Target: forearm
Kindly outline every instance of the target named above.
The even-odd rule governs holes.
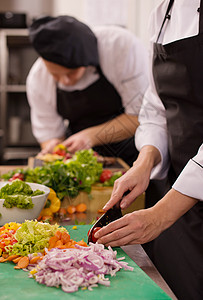
[[[138,156],[137,160],[133,163],[133,167],[137,167],[141,165],[145,170],[149,170],[149,172],[160,162],[161,158],[160,152],[159,151],[156,147],[149,145],[142,147]]]
[[[198,201],[197,199],[189,197],[173,189],[171,189],[156,205],[151,208],[152,212],[152,213],[156,218],[156,222],[158,222],[161,229],[161,232],[168,228],[173,224],[183,215],[197,203]]]
[[[113,143],[118,142],[131,137],[134,136],[136,130],[139,124],[137,116],[127,115],[128,114],[123,114],[111,120],[100,125],[91,127],[86,129],[85,131],[88,131],[91,137],[92,143],[92,147],[104,144]]]

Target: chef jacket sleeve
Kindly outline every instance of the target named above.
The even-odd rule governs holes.
[[[183,194],[203,201],[203,144],[202,144],[196,156],[189,160],[189,161],[181,173],[176,181],[173,186],[174,189],[182,193]]]
[[[26,84],[27,96],[28,100],[31,110],[31,118],[32,128],[33,134],[39,143],[41,143],[50,139],[63,137],[65,133],[65,128],[63,120],[57,112],[56,105],[56,85],[54,80],[52,76],[48,72],[41,58],[39,58],[34,64],[29,73],[27,79]]]
[[[123,106],[126,114],[138,115],[140,110],[144,94],[149,84],[149,70],[147,50],[140,40],[132,33],[130,31],[117,26],[110,26],[102,27],[97,28],[95,32],[98,40],[98,49],[101,68],[105,76],[114,86],[121,97]]]

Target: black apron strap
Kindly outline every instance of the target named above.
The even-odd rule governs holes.
[[[159,39],[159,38],[161,34],[163,27],[167,19],[170,19],[170,17],[169,13],[171,9],[174,2],[174,0],[170,0],[166,13],[160,29],[156,42],[157,44]]]
[[[199,21],[199,33],[203,33],[203,0],[201,0],[200,4],[200,8],[198,10],[200,14]]]

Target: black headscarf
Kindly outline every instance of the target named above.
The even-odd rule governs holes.
[[[31,42],[33,46],[39,55],[46,60],[63,66],[69,68],[75,68],[83,66],[98,66],[99,62],[97,45],[97,41],[96,37],[89,27],[83,23],[80,22],[73,17],[67,16],[52,17],[48,16],[40,18],[33,22],[29,29],[29,34]]]

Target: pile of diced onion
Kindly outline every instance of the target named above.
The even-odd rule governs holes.
[[[112,250],[112,248],[105,249],[103,245],[90,243],[90,247],[83,247],[76,244],[76,248],[62,249],[54,248],[47,252],[45,256],[38,264],[36,268],[31,270],[29,277],[34,277],[37,282],[49,286],[61,287],[64,292],[70,293],[78,291],[79,288],[92,290],[93,287],[97,287],[99,283],[100,285],[110,286],[109,278],[105,278],[105,275],[115,276],[117,271],[123,268],[123,269],[132,271],[133,267],[128,266],[128,263],[122,261],[125,257],[117,258],[116,260],[117,252]]]

